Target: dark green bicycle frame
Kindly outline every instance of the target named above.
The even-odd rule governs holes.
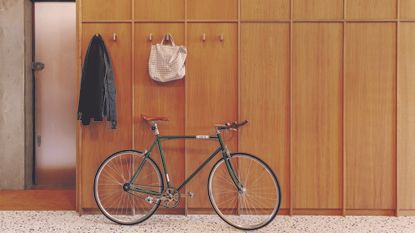
[[[217,139],[220,145],[187,179],[179,186],[177,190],[180,191],[193,177],[215,157],[221,151],[226,164],[227,169],[237,190],[241,191],[243,187],[234,171],[233,167],[229,160],[230,155],[228,150],[223,142],[221,134],[217,133],[216,135],[208,135],[186,136],[163,136],[157,135],[154,141],[144,155],[144,158],[141,162],[130,181],[130,185],[134,184],[142,169],[146,160],[150,157],[152,151],[157,144],[159,150],[163,168],[166,181],[166,188],[170,188],[170,179],[168,173],[163,150],[161,144],[161,140],[165,139],[169,140],[174,139],[198,139],[202,140],[211,139]],[[161,193],[150,190],[142,189],[137,187],[133,187],[132,190],[138,192],[144,193],[152,195],[162,195],[163,191]]]

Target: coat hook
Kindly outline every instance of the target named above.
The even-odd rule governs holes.
[[[113,33],[112,39],[113,41],[117,41],[117,34],[115,33]]]
[[[151,41],[153,40],[153,36],[151,32],[148,37],[148,40]]]
[[[165,36],[165,40],[168,41],[172,40],[171,39],[171,36],[168,32]]]
[[[206,40],[206,34],[204,32],[202,36],[202,41],[205,42]]]
[[[219,37],[220,41],[223,42],[224,40],[224,34],[222,33]]]

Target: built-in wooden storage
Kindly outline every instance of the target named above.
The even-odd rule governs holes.
[[[283,199],[281,214],[311,214],[350,215],[356,214],[397,215],[415,214],[414,148],[415,112],[415,83],[412,78],[415,74],[415,51],[412,45],[415,40],[415,1],[411,0],[123,0],[78,0],[79,72],[90,38],[97,33],[102,34],[112,57],[116,79],[119,126],[113,131],[106,122],[94,123],[86,127],[78,126],[77,187],[77,205],[80,212],[96,208],[92,192],[92,182],[98,165],[109,155],[117,150],[133,148],[144,151],[153,137],[147,124],[141,120],[141,114],[167,116],[171,121],[159,125],[162,134],[212,134],[216,123],[246,119],[250,121],[240,132],[224,134],[231,151],[250,152],[256,154],[274,169],[282,185]],[[163,84],[149,80],[147,64],[151,44],[159,43],[165,33],[171,33],[177,43],[188,47],[187,74],[185,79]],[[178,186],[209,154],[217,145],[213,143],[180,140],[163,143],[173,186]],[[195,193],[194,199],[185,199],[173,213],[211,213],[206,184],[209,165],[182,191]],[[157,149],[152,157],[159,162]]]
[[[147,123],[142,120],[141,114],[168,116],[169,122],[165,123],[161,122],[159,125],[161,133],[167,135],[183,135],[185,130],[184,124],[185,96],[185,81],[181,80],[165,84],[161,84],[151,80],[148,76],[148,59],[151,44],[160,43],[166,32],[172,33],[175,43],[180,44],[185,44],[185,29],[183,23],[135,23],[135,51],[134,56],[135,60],[134,91],[134,147],[139,150],[146,149],[154,141],[154,136]],[[184,144],[184,140],[172,140],[163,142],[163,150],[166,155],[166,161],[173,187],[178,187],[184,180],[185,171]],[[160,166],[161,164],[159,152],[156,148],[151,156]],[[181,208],[185,208],[182,202]],[[151,33],[152,40],[149,39]]]
[[[343,4],[344,4],[343,0],[292,0],[293,4],[293,19],[305,19],[309,20],[322,19],[343,19]]]
[[[415,23],[400,23],[399,40],[399,46],[398,51],[399,55],[398,92],[398,130],[397,138],[398,146],[397,150],[398,160],[398,201],[398,205],[402,212],[414,213],[415,205],[415,157],[415,145],[414,141],[415,135],[415,78],[415,47],[413,43],[415,39]]]
[[[109,155],[119,150],[132,147],[132,134],[131,129],[132,125],[131,88],[132,83],[131,74],[131,24],[125,23],[114,23],[110,24],[100,23],[83,24],[82,31],[82,58],[84,58],[90,39],[97,33],[101,34],[107,46],[113,62],[113,68],[117,90],[117,95],[116,104],[118,116],[118,125],[116,130],[112,130],[108,122],[94,122],[90,125],[86,127],[82,127],[82,134],[78,143],[79,151],[81,156],[78,160],[78,176],[80,184],[78,184],[79,190],[82,194],[80,205],[87,209],[96,207],[93,195],[93,178],[101,162]],[[115,32],[118,36],[116,43],[112,39]]]
[[[241,26],[241,42],[240,91],[240,119],[248,119],[251,123],[245,126],[240,133],[239,142],[239,147],[240,151],[250,152],[263,155],[262,158],[276,171],[282,186],[282,195],[286,198],[283,198],[282,208],[289,208],[290,198],[289,140],[289,136],[290,98],[290,93],[289,32],[289,23],[277,24],[246,23]],[[263,35],[269,33],[270,35],[264,39]]]
[[[220,122],[228,122],[238,118],[238,99],[237,50],[238,46],[237,37],[237,25],[229,23],[192,23],[188,25],[188,47],[189,53],[187,65],[186,94],[186,133],[190,135],[205,134],[215,134],[214,125]],[[186,142],[186,174],[189,175],[218,147],[217,141],[208,142],[191,140]],[[189,184],[186,189],[195,193],[194,198],[188,200],[188,207],[191,209],[211,209],[207,194],[207,180],[210,169],[205,169]],[[237,138],[235,134],[225,135],[229,149],[233,151],[237,151]],[[206,36],[206,41],[201,40],[204,33]],[[213,167],[213,161],[206,167]],[[223,42],[219,39],[223,33]]]
[[[413,0],[400,0],[400,18],[403,19],[415,19],[415,1]]]
[[[197,20],[224,20],[222,19],[231,20],[238,20],[238,0],[229,0],[225,1],[221,0],[187,0],[187,15],[188,19]]]
[[[241,3],[241,20],[245,21],[254,20],[252,21],[259,20],[264,20],[269,21],[267,20],[290,19],[290,0],[277,0],[279,1],[271,0],[241,0],[240,5]]]
[[[347,0],[346,3],[346,18],[349,19],[395,19],[397,16],[397,0]]]
[[[150,21],[162,20],[169,21],[180,20],[184,20],[185,16],[185,7],[184,0],[154,0],[150,1],[146,0],[134,0],[135,17],[133,18],[136,20]]]
[[[346,174],[346,209],[368,210],[377,209],[393,211],[396,207],[396,107],[396,25],[392,23],[351,23],[346,26],[345,77],[345,136]]]
[[[293,209],[331,209],[340,210],[342,205],[342,68],[343,25],[339,23],[300,23],[294,25],[293,32],[292,107],[292,136],[293,190]]]
[[[82,5],[81,12],[83,21],[104,20],[108,21],[115,20],[131,20],[132,18],[131,9],[132,5],[131,0],[104,0],[106,1],[100,0],[82,0]]]

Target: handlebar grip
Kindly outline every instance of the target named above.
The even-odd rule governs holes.
[[[244,125],[248,123],[248,122],[249,121],[245,120],[240,123],[236,122],[237,121],[233,122],[226,123],[222,125],[217,125],[218,129],[220,130],[235,129],[235,130]]]
[[[248,120],[245,120],[240,123],[236,124],[236,128],[238,128],[248,123]]]

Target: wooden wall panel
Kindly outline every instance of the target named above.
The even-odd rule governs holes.
[[[296,19],[343,19],[343,0],[293,0],[293,18]]]
[[[151,21],[164,20],[183,20],[185,16],[185,5],[184,0],[135,0],[134,8],[135,6],[135,20],[147,20]]]
[[[248,119],[249,124],[243,127],[240,132],[240,145],[239,150],[243,152],[253,153],[257,155],[272,167],[281,182],[283,201],[282,208],[288,208],[290,203],[289,166],[289,125],[290,104],[289,55],[289,24],[278,24],[244,23],[241,27],[241,63],[240,94],[240,120]],[[268,32],[270,36],[264,37]]]
[[[100,0],[82,0],[82,16],[83,20],[128,20],[132,19],[131,10],[131,0],[104,0],[106,1]]]
[[[82,208],[95,208],[96,205],[93,196],[93,181],[97,170],[102,161],[114,152],[132,147],[131,142],[132,135],[131,130],[132,125],[131,92],[131,24],[115,23],[113,24],[89,24],[83,25],[82,32],[82,62],[89,42],[93,35],[97,33],[101,34],[109,51],[112,60],[117,94],[116,98],[118,121],[117,129],[113,130],[107,121],[99,122],[93,122],[88,126],[82,126],[81,168],[82,172],[81,182],[82,198]],[[118,37],[117,41],[112,41],[112,37],[113,33],[117,33]]]
[[[226,23],[193,23],[188,25],[188,47],[189,53],[187,66],[186,89],[186,133],[191,135],[194,134],[215,134],[214,125],[218,123],[223,123],[237,120],[238,113],[237,86],[237,25]],[[198,140],[186,141],[186,160],[187,167],[186,174],[190,175],[218,146],[217,140],[212,140],[211,142]],[[188,201],[189,208],[210,208],[210,205],[207,194],[207,180],[210,169],[214,163],[211,163],[190,182],[187,186],[187,190],[195,193],[194,198]],[[233,133],[223,135],[231,151],[236,151],[237,135]],[[224,33],[224,41],[220,42],[218,35]],[[204,43],[201,39],[203,33],[206,33],[206,40]]]
[[[342,204],[342,68],[343,24],[327,23],[303,23],[294,25],[293,33],[293,68],[292,91],[292,144],[293,166],[293,208],[306,209],[304,208],[340,209]]]
[[[393,19],[397,17],[396,13],[397,13],[396,7],[397,7],[396,0],[347,0],[346,9],[346,18],[351,19]]]
[[[183,45],[185,41],[184,24],[176,23],[136,23],[135,28],[135,71],[134,96],[135,148],[141,150],[146,150],[153,140],[155,139],[149,125],[141,118],[141,114],[160,116],[164,116],[169,118],[169,122],[159,122],[159,130],[162,135],[184,135],[184,116],[185,112],[184,101],[185,96],[184,83],[184,79],[166,83],[161,83],[151,80],[148,73],[148,60],[151,44],[160,43],[165,33],[170,32],[174,38],[176,45]],[[170,140],[168,141],[163,141],[163,150],[165,153],[167,166],[170,172],[171,184],[174,187],[178,187],[184,179],[184,140]],[[153,152],[151,156],[159,165],[162,170],[162,165],[157,147]],[[148,40],[148,34],[153,33],[153,38],[152,42]]]
[[[225,0],[227,1],[219,0],[191,0],[187,2],[188,11],[187,9],[189,19],[200,20],[213,20],[217,19],[224,20],[229,20],[234,19],[235,21],[238,17],[238,0]]]
[[[396,130],[396,31],[395,23],[349,23],[346,28],[346,50],[345,63],[346,67],[345,88],[345,117],[346,183],[346,209],[391,209],[395,208],[396,192],[396,165],[395,156],[396,144],[395,140]]]
[[[241,20],[267,20],[286,19],[290,19],[290,0],[241,0]]]
[[[399,209],[415,209],[415,168],[415,141],[415,91],[415,49],[414,45],[415,37],[415,23],[402,23],[400,27],[399,42],[399,60],[398,101],[398,151],[399,191]]]
[[[396,205],[396,181],[399,185],[398,207],[406,213],[415,209],[413,174],[415,148],[411,142],[415,125],[411,117],[415,112],[411,87],[415,88],[412,78],[415,53],[411,44],[415,39],[413,23],[401,23],[401,33],[397,36],[396,23],[385,22],[396,18],[398,1],[400,6],[400,16],[404,19],[415,19],[415,0],[241,0],[240,55],[240,84],[238,77],[238,0],[187,0],[187,9],[184,0],[78,0],[80,19],[80,45],[84,54],[90,38],[94,33],[103,33],[114,62],[116,76],[119,128],[112,131],[106,121],[81,128],[83,132],[78,145],[78,167],[81,208],[93,208],[92,184],[96,169],[103,159],[115,151],[132,147],[133,132],[136,149],[144,149],[152,138],[151,132],[141,119],[140,114],[166,115],[171,122],[159,124],[162,134],[186,134],[214,133],[213,124],[247,118],[250,122],[239,134],[239,149],[257,154],[271,165],[279,176],[283,189],[283,208],[295,208],[294,213],[338,213],[331,210],[341,208],[344,196],[347,213],[392,214]],[[185,80],[164,84],[152,82],[147,75],[147,64],[150,43],[158,43],[163,33],[172,32],[178,44],[185,43],[186,31],[189,54],[187,66],[188,74]],[[207,146],[205,141],[169,141],[164,144],[173,182],[176,186],[200,164],[217,145],[214,141]],[[210,166],[208,165],[186,188],[196,194],[188,203],[192,214],[198,209],[210,209],[206,191],[206,181]],[[238,134],[231,133],[224,135],[232,151],[237,151]],[[342,48],[342,32],[339,20],[343,19],[344,1],[346,9],[346,46]],[[290,20],[291,13],[294,20],[302,20],[292,24],[293,34],[289,39],[289,23],[265,23],[261,21]],[[342,89],[341,62],[345,63],[344,96],[340,96]],[[132,80],[132,52],[135,60],[135,74]],[[137,22],[134,28],[130,22],[134,11]],[[177,22],[184,19],[187,10],[187,27]],[[343,191],[342,171],[344,166],[346,183]],[[118,42],[111,41],[113,32],[118,34]],[[396,50],[396,38],[400,38],[399,55]],[[226,40],[221,44],[218,38],[223,32]],[[345,152],[345,165],[341,161],[342,148]],[[146,40],[149,33],[153,34],[153,42]],[[201,42],[202,33],[206,33],[207,41]],[[341,128],[343,109],[344,104],[344,129]],[[106,21],[100,25],[90,21]],[[345,49],[345,61],[340,49]],[[132,121],[136,127],[132,133]]]
[[[415,19],[415,0],[399,0],[400,2],[400,18],[403,19]]]

